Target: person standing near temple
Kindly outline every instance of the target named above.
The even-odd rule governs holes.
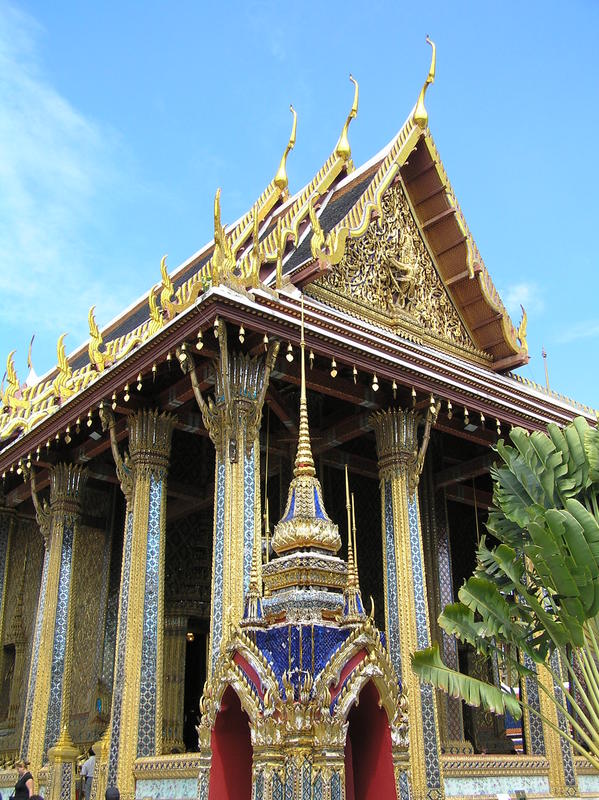
[[[19,777],[16,783],[13,796],[14,800],[28,800],[32,797],[34,790],[33,777],[29,769],[29,762],[22,760],[16,764]]]
[[[95,756],[93,750],[89,749],[88,757],[81,769],[81,776],[83,780],[83,788],[85,800],[89,800],[90,796],[95,764]]]

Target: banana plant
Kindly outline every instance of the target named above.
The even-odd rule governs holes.
[[[419,678],[452,696],[489,711],[521,718],[522,707],[539,716],[597,769],[599,767],[599,433],[581,416],[563,428],[550,423],[546,433],[514,428],[510,434],[511,443],[497,442],[498,463],[492,468],[494,505],[489,513],[487,528],[493,539],[481,538],[474,573],[458,591],[458,602],[446,606],[438,621],[445,632],[472,646],[481,655],[497,657],[510,685],[517,684],[517,678],[532,678],[568,724],[560,726],[526,703],[513,688],[495,686],[451,670],[442,662],[437,645],[412,654],[412,667]],[[548,670],[554,687],[537,679],[538,669]]]

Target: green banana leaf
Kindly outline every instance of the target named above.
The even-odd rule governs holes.
[[[516,719],[521,718],[521,707],[515,695],[503,691],[498,688],[450,669],[442,661],[439,652],[438,645],[414,653],[411,658],[413,670],[422,681],[429,683],[454,698],[461,698],[471,706],[481,707],[486,711],[501,714],[508,712]]]

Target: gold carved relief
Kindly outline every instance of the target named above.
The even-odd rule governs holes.
[[[419,331],[469,349],[473,349],[471,338],[440,277],[423,240],[401,184],[396,182],[386,192],[381,201],[382,215],[371,223],[362,237],[348,240],[343,258],[340,263],[316,282],[315,294],[331,299],[340,296],[361,314],[376,318],[399,329],[406,329],[413,334]]]

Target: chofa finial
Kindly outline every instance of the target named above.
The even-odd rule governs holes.
[[[421,90],[414,112],[413,118],[415,123],[421,128],[425,129],[428,123],[428,113],[424,103],[426,91],[429,85],[433,83],[435,79],[436,67],[436,45],[427,34],[426,41],[432,48],[431,61],[429,72]]]
[[[351,149],[348,137],[348,131],[351,120],[357,116],[358,109],[359,91],[358,83],[351,73],[349,79],[354,83],[354,97],[351,109],[345,123],[335,150],[336,155],[345,161],[349,161],[351,156]]]
[[[294,148],[296,141],[297,119],[297,114],[292,104],[290,106],[290,110],[293,115],[293,121],[291,134],[287,145],[283,155],[278,169],[274,179],[274,184],[284,193],[288,186],[288,180],[286,168],[286,163],[289,152]]]

